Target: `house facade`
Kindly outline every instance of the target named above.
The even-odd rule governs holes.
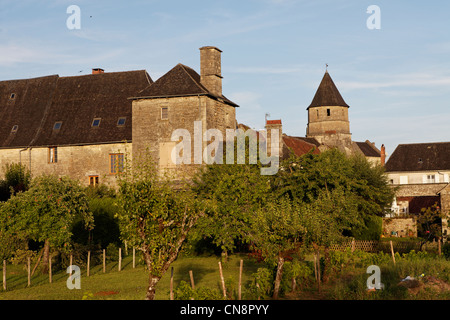
[[[390,184],[397,188],[396,198],[392,206],[392,216],[413,215],[419,214],[422,210],[436,205],[440,208],[442,212],[448,215],[450,211],[450,142],[441,142],[437,143],[428,143],[402,144],[398,145],[386,163],[385,168]],[[444,217],[442,224],[444,240],[446,240],[449,234],[448,219]]]

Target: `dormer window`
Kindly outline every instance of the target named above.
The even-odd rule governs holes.
[[[126,121],[126,117],[120,117],[117,122],[117,126],[124,126]]]
[[[92,123],[92,127],[99,127],[101,120],[100,118],[94,118],[93,122]]]
[[[11,133],[16,133],[18,129],[18,125],[14,125],[11,130]]]
[[[10,96],[10,97],[11,100],[15,99],[15,95],[16,97],[15,93],[11,93]]]
[[[62,122],[60,121],[58,121],[54,123],[53,130],[59,130],[61,128],[62,124]]]

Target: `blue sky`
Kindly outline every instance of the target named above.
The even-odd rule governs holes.
[[[57,0],[38,1],[24,0],[0,0],[0,80],[28,78],[54,74],[69,76],[90,73],[92,68],[101,67],[108,71],[146,70],[155,81],[179,62],[199,71],[199,48],[206,45],[216,46],[222,50],[223,94],[241,106],[237,111],[237,120],[256,129],[263,128],[265,113],[270,113],[270,119],[282,119],[284,132],[290,135],[305,136],[307,117],[306,111],[325,72],[325,65],[343,97],[349,105],[350,127],[354,141],[371,140],[379,147],[385,143],[388,157],[399,143],[450,141],[450,1],[406,1],[318,0],[314,1],[290,0],[151,1]],[[66,11],[70,5],[77,5],[81,10],[81,28],[76,30],[67,29],[66,22],[70,15]],[[365,23],[371,14],[365,11],[371,5],[377,5],[381,11],[381,29],[369,30]]]

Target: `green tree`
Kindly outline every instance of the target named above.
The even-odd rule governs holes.
[[[17,163],[13,163],[9,164],[5,164],[3,168],[4,174],[4,180],[0,180],[0,201],[5,201],[9,199],[11,195],[20,192],[26,191],[29,187],[31,180],[31,175],[28,169],[24,165]]]
[[[86,228],[93,228],[93,220],[92,215],[89,211],[86,197],[82,187],[76,182],[66,177],[60,178],[50,175],[43,175],[37,177],[32,180],[30,188],[25,192],[21,192],[14,195],[0,207],[0,227],[2,233],[21,239],[32,240],[39,242],[44,242],[43,255],[43,272],[47,272],[50,249],[52,248],[68,250],[70,248],[71,228],[75,219],[78,215],[82,217],[85,223]]]
[[[300,206],[286,197],[267,202],[265,206],[255,211],[253,215],[247,235],[254,249],[260,252],[265,262],[272,266],[276,267],[273,298],[278,299],[284,264],[286,256],[297,250],[301,244],[301,242],[307,231],[301,220],[302,210]]]
[[[171,181],[158,175],[157,168],[149,156],[138,159],[133,159],[133,168],[125,170],[119,179],[120,187],[118,197],[120,209],[117,215],[123,240],[143,253],[144,260],[149,272],[149,283],[146,295],[146,300],[154,300],[156,288],[159,281],[171,264],[177,257],[182,245],[195,223],[202,213],[189,189],[180,186],[176,187]]]

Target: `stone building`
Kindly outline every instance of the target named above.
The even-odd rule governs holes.
[[[202,151],[214,137],[202,138],[209,129],[216,129],[225,136],[226,129],[236,129],[235,104],[222,94],[221,50],[209,46],[200,48],[200,74],[185,65],[179,64],[154,82],[145,70],[107,73],[98,68],[92,70],[92,74],[69,77],[49,76],[30,79],[0,81],[0,165],[7,163],[21,163],[27,166],[33,175],[48,174],[67,176],[80,181],[84,185],[106,184],[115,187],[117,174],[124,169],[125,162],[139,156],[144,150],[150,153],[163,172],[175,167],[170,154],[178,141],[172,139],[173,132],[178,129],[184,130],[190,134],[192,151],[200,149],[200,160],[193,151],[187,165],[176,166],[179,172],[189,172],[203,162]],[[197,130],[200,136],[195,140]]]
[[[385,149],[383,144],[381,150],[368,140],[361,142],[352,141],[350,129],[349,112],[349,106],[344,100],[328,72],[326,71],[316,92],[311,103],[307,108],[308,116],[308,120],[305,137],[291,136],[284,133],[281,134],[280,145],[280,153],[284,158],[288,156],[289,152],[293,152],[298,155],[304,154],[310,151],[317,153],[333,148],[336,148],[348,155],[356,154],[360,154],[367,158],[370,162],[377,164],[384,164],[385,154]],[[278,128],[282,133],[281,120],[266,120],[266,130],[273,128]]]
[[[393,216],[411,215],[417,215],[424,209],[437,205],[443,213],[450,215],[450,142],[442,142],[438,143],[428,143],[402,144],[398,145],[386,163],[385,167],[390,183],[397,188],[396,198],[392,206]],[[444,240],[449,236],[448,219],[443,219],[442,223],[443,229]]]
[[[227,98],[222,93],[221,56],[222,51],[215,47],[208,46],[200,48],[200,75],[192,69],[182,64],[178,64],[163,76],[132,97],[133,130],[133,155],[137,156],[144,150],[148,151],[163,171],[175,174],[175,178],[184,173],[188,176],[192,174],[198,166],[204,163],[203,152],[213,139],[204,136],[210,129],[219,131],[223,142],[226,137],[226,129],[236,130],[236,117],[235,108],[239,106]],[[184,159],[182,163],[173,163],[172,152],[182,139],[175,139],[171,136],[177,131],[185,132],[184,139],[190,138],[189,147],[182,150],[190,154],[183,154]]]
[[[58,176],[69,176],[80,181],[85,185],[95,185],[101,183],[115,185],[116,174],[123,169],[124,158],[131,147],[132,137],[132,124],[131,101],[127,99],[153,82],[146,70],[108,73],[101,69],[93,69],[92,74],[79,76],[65,77],[54,75],[28,79],[0,81],[0,165],[7,163],[21,163],[27,166],[33,175],[46,174],[54,174]]]

